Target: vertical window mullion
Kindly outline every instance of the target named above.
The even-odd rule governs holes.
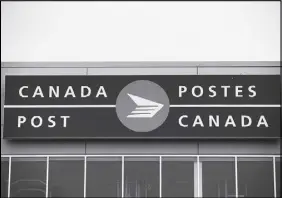
[[[159,197],[161,198],[162,196],[162,156],[160,156],[159,159],[159,189],[160,193],[159,191]]]
[[[10,193],[11,185],[10,187],[11,183],[11,155],[9,158],[9,168],[8,172],[9,170],[8,177],[8,198],[10,198]]]
[[[49,188],[49,156],[47,156],[46,169],[46,198],[48,198],[49,194],[48,196]]]
[[[197,170],[197,159],[194,163],[194,197],[198,197],[198,190],[197,192],[198,187],[198,183]]]
[[[238,197],[238,159],[236,155],[235,157],[235,194],[236,198]]]
[[[273,172],[274,186],[274,198],[276,198],[277,194],[276,193],[276,163],[275,156],[273,156]]]
[[[203,164],[199,159],[199,167],[200,175],[199,179],[200,178],[199,185],[200,195],[199,193],[200,197],[203,197]]]
[[[84,198],[86,197],[86,192],[87,178],[86,179],[87,175],[87,156],[84,156]]]
[[[199,156],[197,156],[197,197],[200,197],[200,165]]]
[[[122,198],[124,198],[124,156],[122,156],[122,175],[121,184],[122,190],[121,188],[122,194],[122,196],[121,194]]]

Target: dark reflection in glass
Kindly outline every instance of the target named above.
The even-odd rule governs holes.
[[[83,197],[84,195],[84,158],[56,158],[52,157],[54,158],[50,158],[49,165],[49,186],[48,197]]]
[[[124,193],[125,197],[129,197],[133,198],[140,197],[159,197],[159,158],[145,158],[137,157],[135,158],[131,157],[127,157],[129,158],[125,158],[124,171],[125,175],[124,176]]]
[[[196,158],[190,158],[170,157],[163,157],[162,160],[162,197],[194,197],[194,165],[195,167]]]
[[[281,185],[280,181],[281,177],[280,173],[280,169],[281,163],[280,165],[281,158],[277,157],[276,160],[276,193],[277,197],[280,197],[281,195],[281,191],[280,193],[281,188],[280,185]]]
[[[9,159],[7,158],[1,158],[1,197],[8,197],[8,184],[9,168]]]
[[[200,158],[200,162],[202,163],[202,181],[203,197],[225,197],[223,198],[232,197],[236,197],[235,188],[235,162],[234,158]]]
[[[238,196],[241,197],[274,197],[274,189],[273,168],[273,163],[272,158],[238,158]]]
[[[11,176],[10,193],[11,197],[45,197],[46,195],[46,158],[12,158],[11,165]]]
[[[121,197],[121,189],[122,167],[122,161],[121,157],[119,158],[112,158],[100,157],[92,158],[88,157],[87,160],[87,197]]]

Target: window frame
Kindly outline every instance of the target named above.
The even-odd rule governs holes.
[[[49,177],[49,162],[51,157],[61,158],[84,157],[84,197],[86,197],[86,193],[87,179],[86,181],[87,173],[87,158],[93,158],[98,157],[96,158],[111,157],[121,157],[122,163],[121,174],[122,182],[121,180],[122,186],[121,192],[122,194],[122,198],[124,197],[124,171],[125,167],[124,165],[125,157],[138,157],[142,158],[147,157],[157,157],[159,162],[159,194],[162,198],[162,157],[189,157],[187,158],[196,157],[194,173],[196,183],[194,184],[196,189],[195,193],[196,197],[202,197],[202,163],[200,162],[200,158],[234,158],[235,164],[235,196],[238,197],[238,158],[271,158],[273,165],[274,197],[275,198],[277,197],[276,184],[276,159],[281,157],[281,155],[1,155],[1,159],[4,158],[8,158],[9,165],[8,182],[9,180],[8,187],[8,198],[10,198],[10,193],[11,171],[11,164],[12,158],[46,158],[47,162],[46,163],[46,198],[48,197],[48,191],[49,185],[48,187]]]

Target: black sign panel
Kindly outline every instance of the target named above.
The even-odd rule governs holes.
[[[210,138],[226,139],[231,138],[280,138],[281,112],[280,96],[281,90],[280,75],[212,75],[208,76],[196,75],[155,75],[143,76],[138,76],[6,76],[4,120],[4,131],[3,138],[10,139],[141,139],[175,139]]]

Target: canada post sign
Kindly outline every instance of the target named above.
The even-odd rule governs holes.
[[[222,139],[235,138],[280,138],[281,112],[281,92],[280,75],[213,75],[209,76],[197,75],[160,75],[114,76],[6,76],[5,83],[4,130],[3,138],[10,139],[177,139],[218,138]]]

